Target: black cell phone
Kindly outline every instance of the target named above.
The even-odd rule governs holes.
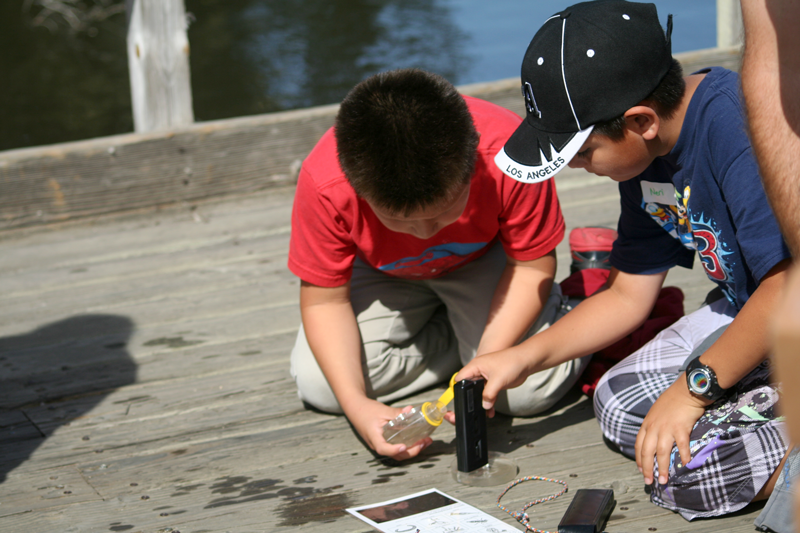
[[[470,472],[488,464],[488,449],[485,411],[482,405],[482,394],[484,386],[484,380],[463,380],[454,384],[454,409],[456,421],[456,437],[457,469],[462,472]]]
[[[558,533],[601,533],[614,508],[615,504],[613,489],[579,489],[561,520],[558,527]]]

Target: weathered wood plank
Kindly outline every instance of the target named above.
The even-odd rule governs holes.
[[[250,333],[237,336],[235,330],[226,337],[170,333],[156,337],[146,336],[156,342],[146,341],[143,348],[118,347],[119,337],[98,342],[75,343],[63,349],[58,345],[51,349],[4,355],[4,363],[10,363],[0,377],[0,404],[5,409],[38,404],[42,402],[56,402],[76,396],[95,396],[133,383],[160,382],[186,376],[186,368],[192,368],[191,377],[219,371],[221,366],[228,371],[275,364],[276,356],[288,369],[288,359],[284,360],[294,343],[299,315],[293,311],[284,322],[285,331],[274,333]]]
[[[123,307],[132,311],[138,323],[138,309],[146,311],[151,320],[155,320],[153,312],[162,317],[175,311],[174,307],[188,305],[199,306],[195,318],[208,314],[240,313],[246,308],[260,309],[296,303],[298,280],[285,271],[273,272],[273,266],[263,264],[264,258],[244,265],[227,262],[219,264],[202,262],[197,270],[187,267],[154,272],[165,277],[143,276],[110,276],[105,280],[92,279],[83,283],[76,280],[66,286],[54,286],[39,290],[21,291],[8,298],[9,305],[19,303],[16,319],[19,326],[32,325],[43,318],[44,306],[49,317],[80,312],[87,314],[113,313]],[[65,296],[77,291],[83,292],[79,308]],[[0,320],[10,320],[12,316],[8,308],[0,314]],[[272,289],[273,285],[281,287],[278,293]],[[157,302],[161,303],[153,310],[149,309]]]
[[[0,491],[0,496],[3,504],[0,511],[0,521],[6,511],[5,508],[20,509],[25,513],[38,512],[56,507],[63,506],[65,501],[76,504],[100,501],[101,497],[96,491],[84,478],[74,465],[65,465],[49,469],[45,469],[26,473],[24,481],[20,484],[30,489],[17,492],[8,492]],[[14,484],[17,480],[13,476],[6,479],[6,483]],[[37,496],[32,498],[32,493]]]
[[[0,227],[6,228],[182,202],[191,202],[219,195],[241,194],[292,182],[304,157],[332,122],[335,110],[324,107],[259,117],[204,123],[165,134],[130,134],[36,149],[13,150],[0,154]]]
[[[189,47],[186,14],[183,0],[126,0],[128,19],[127,50],[135,131],[140,133],[163,130],[189,125],[194,121],[189,63]]]
[[[728,47],[741,46],[743,42],[744,32],[740,0],[716,0],[717,22],[716,26],[717,32],[717,47]]]
[[[102,220],[95,220],[95,224],[72,228],[71,239],[66,242],[59,230],[70,225],[49,225],[45,231],[19,230],[0,234],[4,248],[15,247],[11,241],[26,236],[25,246],[15,249],[15,254],[0,256],[0,270],[13,273],[23,268],[27,272],[60,268],[88,267],[96,264],[115,260],[120,261],[151,255],[162,255],[203,249],[228,243],[236,247],[251,240],[277,238],[288,236],[293,188],[276,189],[274,199],[269,198],[272,194],[260,197],[263,204],[244,200],[232,203],[227,212],[221,212],[214,203],[206,203],[193,210],[178,209],[133,219],[129,222],[117,220],[108,228],[102,225]],[[33,258],[41,257],[44,252],[50,260],[44,264],[31,263]]]

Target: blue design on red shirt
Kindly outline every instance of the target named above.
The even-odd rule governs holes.
[[[400,270],[404,270],[403,277],[413,273],[413,269],[424,266],[424,272],[436,271],[437,266],[437,262],[448,268],[453,268],[454,264],[458,264],[458,262],[453,263],[453,257],[460,257],[465,258],[484,247],[488,243],[483,242],[479,243],[446,243],[431,247],[427,249],[421,254],[415,257],[406,257],[396,261],[379,267],[381,271],[388,272]]]

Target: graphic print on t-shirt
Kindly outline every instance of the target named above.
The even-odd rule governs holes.
[[[671,183],[664,183],[641,180],[642,200],[641,207],[653,220],[673,237],[679,240],[687,248],[694,250],[694,244],[691,234],[691,227],[686,216],[686,204],[682,199],[680,194]]]
[[[714,231],[712,225],[703,221],[701,215],[692,222],[694,238],[698,253],[702,261],[705,270],[709,278],[717,282],[724,283],[731,279],[731,270],[726,260],[725,256],[731,253],[724,250],[724,243],[720,243],[718,232]]]
[[[735,304],[734,291],[730,285],[733,278],[733,273],[726,257],[732,253],[727,245],[721,238],[712,219],[705,216],[703,212],[690,214],[689,203],[691,192],[690,186],[685,186],[682,196],[676,189],[676,197],[680,222],[686,228],[678,228],[683,240],[689,238],[692,242],[692,248],[697,250],[707,275],[711,280],[719,283],[728,298]]]
[[[450,271],[466,260],[472,254],[482,249],[487,243],[482,242],[478,243],[446,243],[428,248],[416,257],[406,257],[389,264],[378,267],[381,271],[404,278],[411,278],[435,272]]]
[[[730,283],[734,275],[726,257],[732,253],[720,238],[720,232],[716,231],[712,220],[704,217],[703,213],[689,214],[689,201],[691,190],[690,186],[685,187],[682,193],[678,190],[674,190],[675,202],[671,205],[657,201],[663,199],[644,190],[652,184],[642,181],[643,194],[642,207],[662,228],[688,248],[697,251],[708,277],[719,284],[728,299],[735,304],[736,297]]]
[[[728,260],[728,256],[734,255],[725,242],[721,238],[720,232],[715,229],[715,225],[711,219],[706,219],[702,213],[692,216],[692,223],[694,238],[699,256],[708,277],[713,281],[717,282],[728,300],[734,305],[737,305],[737,298],[733,283],[734,275],[732,266]]]
[[[679,237],[677,230],[679,217],[676,206],[665,205],[656,203],[648,203],[643,200],[641,208],[657,223],[666,231],[675,238],[678,239]]]

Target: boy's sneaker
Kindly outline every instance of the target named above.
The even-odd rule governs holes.
[[[571,273],[590,268],[610,269],[609,260],[613,242],[617,237],[617,232],[613,229],[601,227],[582,227],[571,230],[569,238],[569,243],[572,261],[570,268]]]

